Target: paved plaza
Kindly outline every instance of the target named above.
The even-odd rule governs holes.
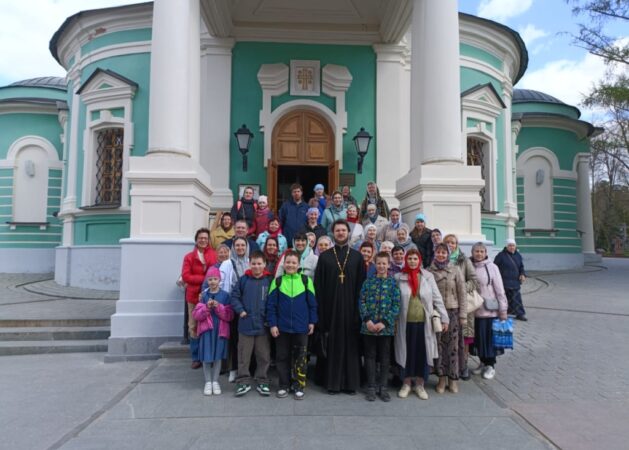
[[[204,398],[202,371],[189,370],[189,361],[176,359],[105,364],[102,353],[53,354],[0,357],[0,448],[15,449],[175,449],[212,447],[254,449],[340,448],[345,449],[433,448],[586,449],[596,448],[625,449],[629,440],[629,358],[629,260],[605,259],[601,267],[589,267],[577,273],[538,274],[526,283],[524,297],[529,323],[517,323],[515,350],[498,359],[496,379],[486,382],[477,377],[462,383],[459,395],[434,393],[435,378],[429,381],[429,401],[394,398],[391,403],[367,403],[362,396],[329,396],[311,383],[305,401],[261,397],[253,391],[243,398],[234,398],[230,386],[222,376],[224,395]],[[28,280],[0,275],[0,321],[21,315],[57,317],[68,310],[84,315],[93,304],[94,319],[109,313],[114,301],[96,292],[76,292],[73,300],[53,297],[55,287],[32,275]],[[30,286],[35,293],[23,289]]]

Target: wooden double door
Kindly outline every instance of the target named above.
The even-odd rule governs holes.
[[[303,185],[305,201],[312,197],[314,185],[318,183],[324,184],[327,194],[338,188],[339,167],[335,155],[333,131],[326,119],[318,113],[308,110],[297,110],[288,113],[278,121],[273,131],[271,159],[267,163],[267,189],[271,208],[278,210],[282,202],[290,198],[290,185],[297,182]]]

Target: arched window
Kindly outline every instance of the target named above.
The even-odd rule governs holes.
[[[94,185],[94,206],[120,206],[121,202],[122,183],[123,175],[123,154],[124,132],[123,128],[106,128],[96,132],[96,167]]]
[[[468,136],[467,141],[467,166],[479,166],[481,169],[481,175],[486,185],[480,190],[481,200],[481,211],[486,212],[493,210],[492,203],[491,155],[489,142],[474,136]]]

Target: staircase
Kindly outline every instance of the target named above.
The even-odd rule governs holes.
[[[55,353],[100,352],[107,352],[107,340],[110,334],[110,319],[38,319],[16,320],[0,320],[0,356]]]

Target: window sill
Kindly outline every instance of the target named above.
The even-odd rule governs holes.
[[[95,210],[115,210],[119,209],[121,205],[119,204],[100,204],[102,205],[97,205],[83,206],[78,209],[86,211]]]
[[[552,229],[540,228],[524,228],[522,231],[524,232],[525,236],[530,237],[532,233],[548,233],[551,237],[555,237],[556,233],[559,229],[550,228]]]
[[[46,230],[48,225],[50,225],[50,222],[18,222],[6,221],[8,222],[4,222],[9,225],[9,229],[12,230],[16,230],[17,226],[26,226],[39,227],[40,230]]]

